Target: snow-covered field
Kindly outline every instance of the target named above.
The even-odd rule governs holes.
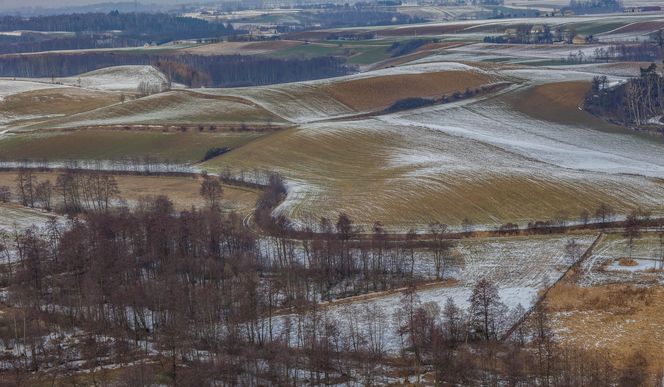
[[[288,121],[299,123],[304,123],[332,117],[354,114],[353,110],[336,100],[331,96],[321,92],[320,88],[317,84],[305,83],[292,83],[286,84],[269,86],[233,89],[205,89],[199,91],[210,94],[245,98],[270,111]]]
[[[7,96],[20,93],[37,90],[62,87],[62,85],[58,85],[42,82],[23,80],[4,79],[0,79],[0,102],[2,102]]]
[[[158,70],[152,66],[144,65],[127,65],[104,68],[75,76],[64,78],[56,78],[56,82],[71,86],[75,86],[99,90],[136,91],[141,82],[157,87],[167,82],[166,76]]]
[[[55,85],[46,83],[23,80],[4,79],[0,79],[0,136],[10,129],[10,124],[18,120],[29,119],[35,117],[30,117],[22,116],[18,117],[12,114],[2,111],[2,104],[6,98],[12,95],[18,94],[26,92],[47,89],[62,87],[61,85]]]
[[[40,211],[25,208],[9,207],[0,205],[0,232],[11,232],[16,230],[20,231],[34,226],[39,227],[43,226],[52,216],[48,214]]]
[[[114,125],[169,125],[200,123],[240,122],[251,125],[255,120],[260,123],[266,122],[275,117],[273,121],[279,122],[276,117],[246,101],[236,100],[224,100],[220,98],[208,98],[179,90],[174,90],[149,96],[128,102],[113,105],[69,116],[61,120],[55,120],[47,123],[48,128],[57,128]]]
[[[610,235],[600,244],[592,255],[584,262],[580,284],[584,286],[592,286],[610,283],[654,283],[664,284],[664,268],[662,259],[664,246],[658,235],[647,234],[635,240],[631,250],[631,258],[637,265],[621,265],[618,259],[623,258],[628,262],[630,258],[630,247],[627,239],[619,235]]]
[[[364,226],[380,221],[391,227],[422,228],[435,219],[456,226],[467,216],[480,228],[490,228],[508,221],[523,224],[535,219],[551,217],[565,209],[575,218],[582,209],[593,210],[600,201],[606,201],[618,208],[646,207],[657,213],[662,213],[664,161],[661,157],[663,142],[623,132],[609,133],[586,123],[562,124],[534,118],[518,110],[508,97],[533,85],[579,80],[587,81],[606,70],[613,82],[621,81],[628,70],[599,65],[568,66],[559,68],[522,68],[468,64],[449,61],[448,54],[426,58],[426,62],[410,64],[332,79],[269,86],[232,89],[199,89],[200,93],[244,99],[249,107],[253,104],[300,126],[274,134],[264,141],[252,142],[224,156],[221,165],[210,163],[210,169],[230,167],[235,170],[276,170],[283,174],[289,186],[289,197],[278,209],[300,224],[312,223],[324,215],[333,219],[342,210]],[[337,83],[370,78],[448,71],[487,75],[491,79],[511,79],[516,84],[496,94],[470,98],[457,102],[371,118],[352,119],[358,112],[335,98],[325,87]],[[234,106],[236,100],[218,101],[162,94],[77,115],[76,125],[135,124],[163,123],[208,118],[212,121],[241,111]],[[134,88],[146,78],[161,82],[163,76],[150,66],[127,66],[101,70],[71,78],[67,81],[93,88]],[[559,56],[576,47],[546,48],[477,44],[458,48],[469,55],[499,51],[498,55]],[[58,128],[59,119],[48,123]]]
[[[581,51],[587,58],[591,57],[596,49],[604,46],[600,45],[562,45],[558,46],[525,44],[496,44],[479,43],[448,49],[449,52],[476,55],[494,55],[498,57],[505,57],[543,59],[567,59],[570,54],[577,54]]]
[[[659,260],[647,259],[633,259],[634,264],[624,265],[620,264],[620,260],[615,260],[606,267],[606,270],[611,271],[638,272],[644,272],[648,271],[661,269],[661,263]]]
[[[567,237],[526,237],[522,238],[505,238],[464,240],[456,247],[466,264],[450,273],[455,282],[445,285],[429,287],[416,291],[416,302],[419,306],[438,307],[442,310],[448,299],[464,310],[468,308],[472,289],[479,279],[486,278],[495,283],[498,287],[501,300],[511,312],[511,318],[517,318],[535,302],[539,291],[550,286],[561,277],[570,265],[570,261],[566,256],[564,247],[568,240]],[[320,308],[323,318],[334,323],[341,332],[362,332],[364,337],[371,337],[382,345],[387,352],[396,353],[402,348],[401,338],[397,332],[399,324],[397,312],[402,305],[403,292],[394,292],[387,294],[380,294],[374,298],[351,302],[334,303]],[[281,318],[277,324],[281,332],[291,326],[290,336],[291,340],[299,340],[293,316],[286,316]],[[597,236],[587,235],[576,239],[583,250],[587,249]]]
[[[645,140],[639,137],[602,132],[589,128],[546,122],[534,119],[513,110],[505,103],[499,100],[491,100],[480,103],[449,109],[444,106],[380,117],[384,121],[395,125],[425,127],[451,135],[480,141],[546,164],[542,168],[547,169],[549,165],[559,167],[563,171],[580,171],[597,172],[609,175],[628,174],[659,178],[664,178],[664,160],[661,156],[662,144]]]

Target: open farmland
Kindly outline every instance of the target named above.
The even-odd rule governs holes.
[[[74,88],[50,88],[32,91],[28,91],[7,96],[0,100],[0,132],[16,129],[55,118],[90,110],[116,103],[118,99],[117,95]]]
[[[78,160],[117,160],[123,158],[134,158],[151,157],[159,161],[167,161],[181,163],[195,163],[201,161],[208,150],[215,147],[235,149],[261,136],[261,134],[249,132],[200,133],[191,129],[188,133],[164,133],[158,130],[132,130],[91,130],[61,131],[53,130],[46,132],[22,133],[9,135],[0,139],[0,159],[9,160],[23,160],[21,159],[55,161]]]
[[[642,204],[653,208],[661,204],[657,199],[664,188],[660,182],[634,177],[612,177],[602,173],[574,172],[551,166],[477,140],[416,126],[396,125],[375,120],[309,125],[305,128],[291,129],[258,140],[205,165],[211,169],[224,167],[245,169],[273,167],[287,177],[289,184],[289,198],[279,209],[304,225],[314,222],[322,215],[334,218],[340,210],[347,212],[355,221],[368,225],[376,221],[398,228],[416,227],[421,229],[434,220],[458,226],[465,217],[480,225],[494,225],[508,221],[528,222],[533,219],[552,217],[562,209],[576,215],[583,209],[590,209],[605,201],[622,208]],[[635,186],[624,185],[624,179],[632,180]],[[599,181],[604,185],[600,192],[596,188]],[[547,172],[533,173],[534,167]],[[369,197],[363,192],[373,192]]]
[[[278,40],[279,41],[248,42],[227,42],[208,44],[198,46],[190,48],[181,49],[180,52],[208,55],[242,55],[271,54],[279,51],[297,47],[303,44],[301,41]]]
[[[268,110],[292,122],[301,123],[326,120],[379,110],[401,98],[419,96],[438,96],[455,91],[462,92],[467,89],[501,80],[500,76],[489,74],[477,68],[459,63],[424,63],[426,64],[408,65],[378,70],[332,79],[250,88],[228,89],[204,89],[204,93],[215,95],[246,98]],[[355,96],[360,89],[362,98]]]
[[[661,214],[664,167],[660,155],[662,144],[658,139],[639,136],[610,125],[580,110],[578,104],[593,74],[577,70],[519,69],[494,67],[490,76],[494,79],[515,79],[520,85],[493,96],[359,120],[310,123],[272,135],[205,164],[207,168],[264,169],[270,166],[287,177],[290,189],[288,199],[279,209],[301,224],[310,224],[323,215],[333,218],[343,210],[364,226],[379,221],[396,228],[423,227],[433,219],[458,226],[465,217],[477,224],[490,227],[506,222],[526,223],[534,219],[550,218],[563,211],[574,218],[584,209],[592,211],[600,202],[608,203],[623,212],[640,205]],[[428,64],[384,70],[396,75],[414,69],[456,68],[453,63]],[[327,106],[317,111],[319,121],[327,113],[337,118],[343,110],[330,113]],[[293,120],[304,121],[313,117],[292,115]],[[361,77],[362,82],[369,82],[374,78],[367,74]],[[342,83],[329,83],[326,87],[347,87]],[[276,93],[271,108],[278,108]],[[305,110],[293,110],[293,114],[302,114]],[[314,92],[314,83],[306,91]],[[548,108],[538,110],[542,103]]]
[[[204,94],[186,91],[170,91],[101,108],[91,111],[51,120],[30,128],[47,128],[90,127],[108,125],[140,125],[217,124],[227,125],[254,124],[276,124],[285,123],[279,117],[248,101],[238,98],[230,98],[216,97]]]
[[[577,280],[580,285],[589,287],[617,283],[644,285],[649,284],[664,285],[664,280],[662,260],[664,245],[658,234],[646,234],[634,240],[634,244],[630,248],[628,239],[620,235],[612,234],[607,236],[603,242],[589,259],[584,262],[583,271]]]
[[[335,99],[357,111],[375,110],[387,107],[398,100],[411,97],[438,97],[458,91],[462,91],[468,88],[473,89],[492,82],[487,74],[459,71],[447,71],[422,74],[409,74],[390,76],[381,76],[361,79],[340,83],[334,83],[325,87],[324,91],[332,95]]]
[[[663,12],[592,13],[618,4],[572,3],[567,0],[515,0],[512,4],[407,5],[373,1],[347,4],[335,1],[323,5],[307,1],[301,8],[236,11],[233,4],[197,5],[186,15],[108,13],[0,18],[0,51],[18,49],[31,53],[0,55],[0,70],[8,74],[48,78],[54,62],[65,76],[111,64],[116,66],[64,78],[0,79],[0,385],[235,385],[646,386],[662,384],[664,332],[664,136],[664,44],[649,34],[662,26]],[[45,54],[31,48],[54,46],[136,45],[140,47]],[[59,42],[42,41],[19,27],[52,29],[55,24],[67,30]],[[172,25],[145,25],[149,17],[172,21]]]
[[[564,211],[573,221],[583,209],[591,211],[604,202],[624,212],[639,205],[661,214],[662,176],[661,141],[632,134],[578,109],[592,77],[610,65],[557,67],[556,69],[450,62],[447,56],[434,54],[409,64],[332,79],[269,86],[227,89],[176,90],[48,120],[28,127],[37,131],[3,138],[0,143],[7,159],[42,158],[55,161],[73,158],[102,160],[146,156],[196,164],[210,147],[229,147],[233,151],[202,165],[212,171],[274,170],[284,174],[290,193],[277,212],[289,215],[298,224],[311,224],[322,216],[333,218],[343,210],[363,226],[379,220],[393,229],[423,228],[434,219],[457,227],[467,218],[479,227],[492,227],[509,221],[524,224],[535,219],[549,219]],[[497,93],[423,109],[361,119],[358,115],[380,111],[396,101],[408,97],[439,97],[502,81],[512,82],[514,86]],[[526,58],[562,55],[570,48],[519,47],[492,45],[439,48],[450,55],[499,50]],[[213,133],[205,127],[216,125],[235,127],[242,125],[297,125],[275,133],[227,132]],[[203,127],[203,133],[177,133],[178,126]],[[41,130],[57,128],[87,128],[71,132]],[[618,82],[625,73],[617,73],[611,79]],[[130,126],[133,130],[100,130]],[[83,88],[79,93],[94,93]]]
[[[113,93],[99,92],[81,88],[49,88],[9,95],[2,100],[0,107],[2,114],[19,120],[23,116],[28,116],[33,117],[67,115],[92,110],[119,102],[119,95]]]
[[[538,119],[565,124],[583,123],[593,125],[596,127],[607,126],[611,125],[604,124],[601,120],[586,113],[580,108],[583,104],[583,99],[585,95],[590,89],[590,82],[578,81],[572,81],[568,82],[563,82],[547,84],[536,86],[514,95],[514,107],[516,110]],[[541,109],[541,106],[547,106],[547,109]]]

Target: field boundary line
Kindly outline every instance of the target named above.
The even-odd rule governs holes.
[[[505,341],[511,337],[518,327],[526,321],[538,305],[540,305],[545,299],[551,289],[552,289],[568,276],[569,273],[580,267],[583,262],[593,255],[594,250],[603,240],[605,236],[605,232],[601,232],[589,247],[574,264],[570,265],[561,276],[542,292],[542,294],[538,296],[536,301],[510,329],[500,338],[500,341]]]

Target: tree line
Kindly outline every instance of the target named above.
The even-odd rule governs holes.
[[[396,8],[383,7],[367,8],[357,4],[354,6],[347,6],[337,7],[332,9],[328,8],[323,11],[312,11],[306,10],[298,13],[297,17],[301,22],[301,26],[293,25],[288,26],[291,31],[312,29],[350,27],[387,25],[417,23],[425,22],[427,20],[418,16],[413,16],[402,13],[396,11]]]
[[[28,77],[45,78],[68,77],[103,68],[124,65],[153,65],[166,74],[170,80],[192,87],[223,87],[261,85],[308,80],[346,75],[355,70],[353,66],[346,65],[340,57],[323,57],[294,59],[282,59],[259,56],[225,55],[204,56],[189,54],[153,54],[133,52],[88,52],[86,53],[49,53],[29,55],[12,55],[0,56],[0,76],[11,77]]]
[[[626,126],[638,126],[646,125],[651,118],[664,115],[664,77],[657,69],[657,65],[653,63],[648,67],[641,70],[640,76],[632,78],[616,86],[610,85],[607,76],[600,76],[593,78],[592,86],[584,101],[585,108],[592,113]]]
[[[211,38],[231,35],[235,33],[233,26],[220,23],[213,23],[197,18],[184,17],[163,13],[123,13],[115,11],[107,13],[82,13],[36,16],[26,18],[18,16],[6,16],[0,17],[0,31],[11,31],[24,30],[46,32],[74,32],[78,36],[84,36],[88,34],[108,33],[114,31],[120,31],[114,34],[128,41],[132,41],[141,45],[148,42],[164,43],[175,40],[206,38]]]
[[[67,170],[57,175],[55,184],[49,179],[40,182],[34,170],[21,168],[17,172],[15,183],[16,200],[23,206],[31,208],[40,208],[48,211],[57,210],[62,213],[77,214],[86,211],[107,211],[114,205],[120,194],[115,176],[103,172],[95,171]],[[0,201],[5,202],[12,201],[11,188],[3,185],[0,189]]]
[[[620,12],[623,8],[623,4],[621,0],[571,0],[568,7],[564,7],[561,11],[564,12],[569,10],[577,14],[588,14],[603,13]]]

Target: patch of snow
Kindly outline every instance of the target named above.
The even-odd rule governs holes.
[[[615,260],[605,268],[607,269],[605,270],[612,271],[641,272],[651,270],[655,270],[660,268],[660,262],[655,260],[637,259],[632,259],[636,264],[632,266],[621,265],[619,261]]]

